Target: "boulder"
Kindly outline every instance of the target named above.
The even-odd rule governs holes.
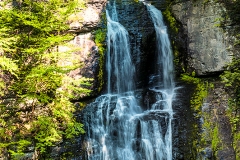
[[[221,16],[227,12],[223,4],[210,1],[208,3],[204,3],[202,0],[193,2],[191,1],[180,2],[172,6],[172,11],[177,20],[182,24],[184,32],[180,34],[185,34],[187,37],[187,41],[186,45],[188,66],[194,70],[198,76],[205,75],[215,74],[223,71],[225,66],[232,61],[234,51],[234,46],[233,42],[235,38],[231,33],[230,29],[223,30],[223,28],[219,27]],[[226,26],[229,28],[232,26]]]

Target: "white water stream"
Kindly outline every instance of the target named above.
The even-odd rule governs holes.
[[[108,37],[107,44],[108,48],[106,65],[108,74],[108,80],[107,85],[108,93],[99,97],[92,103],[86,107],[93,107],[95,111],[86,120],[87,134],[87,148],[89,160],[172,160],[172,119],[173,115],[172,106],[172,102],[174,94],[174,85],[172,73],[173,69],[171,48],[166,27],[163,22],[161,12],[153,6],[146,4],[148,10],[155,27],[156,33],[157,53],[158,63],[155,67],[160,67],[161,71],[158,72],[153,76],[160,77],[157,84],[148,90],[153,94],[156,101],[147,107],[140,106],[135,94],[134,95],[135,86],[134,82],[135,68],[132,62],[128,37],[128,32],[118,21],[117,13],[115,3],[113,3],[106,12],[107,18],[107,25],[108,29],[107,36]]]

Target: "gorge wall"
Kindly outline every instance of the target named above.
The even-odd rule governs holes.
[[[203,102],[198,111],[193,107],[196,106],[195,100],[191,100],[191,105],[195,116],[200,122],[196,125],[200,128],[192,127],[191,129],[193,133],[196,132],[198,136],[193,136],[192,145],[193,152],[191,153],[195,159],[224,159],[232,160],[239,159],[239,138],[236,138],[239,133],[239,125],[234,129],[232,120],[236,118],[239,113],[231,109],[232,107],[231,100],[235,98],[234,91],[226,87],[222,82],[220,76],[227,68],[226,66],[231,63],[233,59],[239,56],[239,46],[236,45],[238,30],[239,27],[234,19],[232,14],[234,13],[238,16],[229,5],[235,5],[221,1],[208,1],[198,0],[196,1],[175,1],[175,3],[171,5],[171,10],[174,16],[181,27],[181,32],[175,38],[175,42],[184,40],[185,44],[181,42],[185,48],[180,51],[184,52],[185,62],[185,70],[191,75],[195,77],[197,76],[199,80],[195,85],[200,85],[199,82],[205,83],[205,90],[206,94],[203,98],[201,102]],[[196,92],[200,92],[199,87],[196,87],[192,95],[196,99],[202,96]],[[190,155],[185,154],[184,159],[192,159]],[[180,94],[180,99],[184,99]],[[188,152],[187,149],[184,153]]]
[[[234,138],[229,118],[227,114],[229,107],[229,101],[234,95],[231,91],[226,89],[219,76],[225,70],[226,65],[232,61],[233,57],[239,54],[238,48],[234,45],[236,37],[235,32],[236,25],[232,25],[230,18],[223,29],[221,26],[221,20],[227,13],[227,7],[222,3],[201,0],[193,1],[175,1],[169,5],[168,1],[154,1],[150,2],[163,11],[170,6],[171,18],[175,18],[179,33],[171,33],[171,22],[165,13],[166,24],[169,24],[169,31],[171,35],[175,57],[179,61],[176,64],[176,74],[177,84],[179,87],[173,107],[175,112],[174,128],[173,133],[173,145],[174,159],[185,160],[194,159],[214,159],[233,160],[237,159],[239,144]],[[128,30],[133,61],[136,67],[136,72],[137,88],[143,88],[147,86],[149,82],[148,76],[153,72],[152,63],[154,60],[155,38],[153,25],[148,16],[145,6],[141,3],[137,3],[132,0],[123,0],[116,3],[119,16],[119,22]],[[55,148],[52,157],[57,157],[66,153],[72,153],[80,157],[84,154],[84,150],[79,149],[81,137],[77,143],[65,143],[66,148],[61,147]],[[90,31],[103,26],[99,26],[99,20],[93,27],[88,28],[88,21],[85,27],[76,22],[71,24],[72,30],[78,33],[77,39]],[[183,72],[197,79],[197,82],[182,81],[180,77]],[[199,101],[200,107],[197,111],[193,103],[193,97]],[[104,4],[105,6],[106,1],[97,3],[95,1],[88,4],[91,9],[93,3],[96,6]],[[92,73],[92,67],[93,63],[88,63],[91,65],[84,71]],[[89,9],[90,14],[97,16],[95,10]],[[90,48],[94,50],[95,44],[91,42],[92,46]],[[201,95],[202,89],[208,94]],[[93,62],[93,60],[86,59],[86,62]],[[89,35],[93,38],[90,32],[86,35]],[[97,53],[90,50],[90,53]],[[201,88],[198,88],[201,81]],[[95,72],[95,78],[97,77]],[[94,74],[91,74],[92,78]]]
[[[221,2],[204,0],[182,0],[168,1],[152,0],[151,3],[163,12],[169,9],[170,13],[170,17],[165,12],[165,20],[169,27],[168,31],[171,35],[172,45],[175,54],[176,78],[178,88],[176,92],[176,99],[173,103],[174,114],[173,129],[173,159],[178,160],[214,159],[221,160],[238,160],[240,153],[239,134],[239,119],[231,119],[239,116],[238,112],[233,111],[234,116],[229,118],[230,99],[234,99],[235,94],[232,90],[225,87],[220,78],[220,74],[225,70],[226,65],[233,61],[233,57],[239,57],[239,47],[235,45],[237,24],[231,21],[231,17],[225,18],[226,25],[222,26],[222,17],[226,17],[229,8]],[[87,102],[83,103],[83,99],[89,102],[94,97],[104,91],[105,72],[104,59],[104,54],[106,26],[105,8],[108,0],[87,0],[86,9],[78,11],[73,15],[69,17],[70,32],[74,32],[77,36],[69,43],[81,50],[73,53],[71,59],[83,64],[83,68],[78,68],[70,72],[68,76],[78,79],[85,77],[94,79],[93,85],[90,87],[93,91],[90,97],[83,95],[76,95],[77,98],[72,100],[78,109],[75,115],[78,121],[82,121],[81,111]],[[126,28],[129,33],[130,44],[133,62],[136,68],[136,73],[135,78],[137,82],[137,89],[141,89],[145,90],[151,81],[151,75],[153,72],[153,66],[155,50],[155,34],[154,27],[150,19],[146,8],[142,2],[137,2],[133,0],[117,0],[116,4],[119,17],[119,22]],[[84,159],[85,147],[81,137],[77,137],[74,141],[63,141],[56,146],[50,149],[49,154],[52,159],[58,159],[68,157],[74,157],[77,159]],[[38,155],[31,147],[22,159],[38,159]],[[173,33],[171,29],[172,19],[175,19],[176,26],[179,32]],[[144,105],[148,96],[143,93],[138,95]],[[59,51],[65,51],[69,49],[67,46],[58,46]],[[187,75],[189,79],[181,80],[181,74]],[[98,36],[104,39],[101,43],[95,41]],[[69,61],[63,61],[61,65],[68,65]],[[4,159],[4,156],[0,156],[0,159]],[[233,124],[237,125],[233,128]]]

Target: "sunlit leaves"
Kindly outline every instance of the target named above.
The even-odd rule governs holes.
[[[18,67],[15,62],[11,59],[4,56],[0,56],[0,70],[8,71],[9,72],[14,75],[16,75],[17,70],[18,72]]]
[[[39,1],[25,0],[23,1],[16,1],[18,5],[5,9],[0,9],[0,72],[1,76],[0,81],[0,96],[11,95],[11,99],[2,100],[0,106],[0,152],[4,150],[7,151],[11,159],[21,159],[26,147],[31,146],[42,153],[46,152],[48,147],[52,146],[59,142],[64,138],[72,138],[77,135],[84,132],[81,123],[76,122],[73,115],[75,108],[71,101],[72,98],[83,95],[88,95],[91,90],[87,89],[91,82],[91,79],[76,79],[66,76],[70,71],[81,66],[78,62],[76,58],[71,58],[72,52],[80,49],[74,48],[67,44],[74,36],[67,31],[69,27],[67,23],[68,16],[85,5],[85,0],[71,0],[69,1],[59,0]],[[62,51],[58,48],[62,45],[68,47],[68,50]]]

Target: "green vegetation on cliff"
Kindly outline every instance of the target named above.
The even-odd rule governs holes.
[[[106,35],[107,33],[106,29],[99,29],[95,31],[95,42],[98,47],[99,55],[100,55],[99,60],[99,69],[98,80],[99,86],[98,91],[100,92],[102,90],[104,82],[103,76],[104,64],[104,58],[105,48],[104,43],[106,39]]]
[[[190,101],[191,102],[191,106],[193,110],[197,113],[199,113],[199,116],[201,116],[201,108],[204,101],[204,99],[207,95],[207,85],[209,84],[206,84],[200,79],[196,77],[195,76],[195,72],[193,72],[192,75],[184,74],[182,74],[181,79],[186,82],[192,84],[196,85],[195,86],[195,90],[193,95]]]
[[[9,155],[8,159],[19,159],[33,146],[34,150],[42,154],[46,152],[47,148],[60,142],[65,138],[72,138],[76,135],[84,133],[83,125],[75,120],[73,115],[75,108],[70,100],[77,94],[87,94],[91,91],[85,88],[89,85],[89,79],[85,79],[75,80],[65,75],[73,69],[81,66],[73,62],[71,66],[61,66],[59,62],[63,59],[70,56],[71,51],[65,52],[58,52],[57,46],[66,44],[74,36],[67,32],[68,28],[67,21],[68,16],[73,13],[75,8],[84,5],[84,1],[71,0],[69,1],[60,0],[38,1],[25,0],[23,1],[15,1],[13,7],[5,9],[0,9],[0,105],[0,154]]]
[[[228,115],[232,130],[233,136],[233,146],[235,151],[236,159],[240,159],[240,65],[239,54],[235,54],[234,57],[233,62],[229,64],[226,68],[226,71],[220,76],[227,89],[232,93],[231,97],[229,100],[229,107],[227,111],[227,115]],[[238,0],[218,0],[216,1],[222,3],[225,5],[226,9],[226,14],[222,16],[219,22],[219,27],[221,27],[225,29],[230,26],[234,26],[235,27],[231,29],[235,32],[235,39],[236,37],[234,44],[236,48],[239,48],[240,44],[240,24],[239,26],[240,18],[240,1]]]
[[[236,159],[240,159],[240,115],[240,67],[239,69],[240,64],[240,60],[238,59],[234,59],[232,63],[228,65],[227,70],[220,76],[222,80],[225,84],[228,89],[233,93],[233,98],[229,99],[229,107],[227,113],[231,124],[233,135],[233,146],[235,150],[236,154]]]
[[[214,86],[211,82],[210,84],[207,79],[203,79],[195,77],[195,73],[194,71],[191,75],[189,74],[182,74],[181,79],[186,82],[195,86],[194,92],[190,101],[191,108],[194,113],[196,120],[196,121],[200,121],[198,123],[192,125],[192,130],[193,134],[190,138],[194,142],[191,142],[192,148],[192,155],[188,155],[190,156],[189,158],[187,154],[185,159],[189,159],[192,156],[196,158],[197,159],[204,159],[205,154],[207,148],[210,148],[213,152],[214,156],[216,156],[218,152],[218,150],[221,150],[222,144],[219,132],[219,128],[218,125],[214,119],[215,115],[214,114],[213,116],[207,106],[204,110],[204,105],[205,99],[208,95],[208,92],[214,88]]]

